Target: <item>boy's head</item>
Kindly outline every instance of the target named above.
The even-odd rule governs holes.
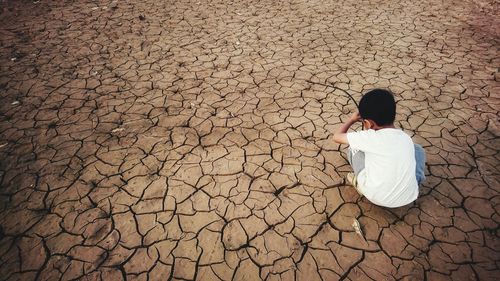
[[[386,126],[391,125],[394,123],[396,111],[396,105],[395,100],[393,95],[390,91],[382,89],[374,89],[364,94],[360,101],[359,106],[359,111],[361,118],[366,120],[370,120],[374,122],[379,126]]]

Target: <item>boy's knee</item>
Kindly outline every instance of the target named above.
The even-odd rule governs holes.
[[[415,150],[415,155],[417,162],[422,161],[425,163],[425,151],[422,146],[418,144],[414,144]]]
[[[415,144],[415,150],[416,170],[416,175],[418,184],[422,183],[425,179],[425,160],[426,162],[425,155],[425,151],[421,145]]]
[[[424,151],[423,147],[422,146],[418,144],[414,144],[415,150]]]

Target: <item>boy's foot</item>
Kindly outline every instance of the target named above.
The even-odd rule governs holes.
[[[353,185],[352,186],[357,188],[357,180],[355,174],[351,172],[349,172],[346,176],[346,180],[349,185]]]
[[[361,197],[363,197],[364,196],[361,191],[360,191],[358,186],[357,179],[354,173],[350,172],[346,175],[346,180],[348,184],[353,186]]]

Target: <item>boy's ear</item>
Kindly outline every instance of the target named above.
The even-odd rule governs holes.
[[[372,120],[368,119],[365,119],[363,120],[365,129],[371,129],[375,127],[376,127],[376,123]]]

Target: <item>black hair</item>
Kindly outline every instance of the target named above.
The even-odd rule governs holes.
[[[396,112],[396,105],[395,100],[393,95],[390,91],[383,89],[374,89],[364,94],[360,101],[359,106],[359,112],[362,119],[369,119],[375,122],[379,126],[390,125],[394,123]]]

